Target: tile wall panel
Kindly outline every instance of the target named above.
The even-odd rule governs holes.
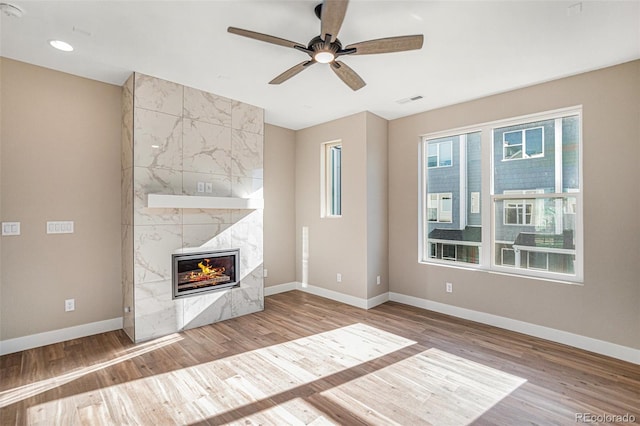
[[[174,83],[136,73],[126,84],[133,93],[123,94],[123,113],[132,115],[122,121],[131,127],[129,138],[123,129],[123,246],[126,238],[131,248],[123,262],[123,287],[134,308],[125,325],[133,330],[129,335],[136,341],[143,341],[185,329],[204,325],[263,309],[262,237],[263,233],[263,210],[187,209],[151,209],[146,207],[147,195],[151,193],[223,197],[262,198],[263,140],[263,109]],[[171,287],[171,254],[182,250],[197,251],[231,249],[240,248],[240,282],[239,287],[173,300]],[[198,190],[198,183],[205,185],[205,193]]]

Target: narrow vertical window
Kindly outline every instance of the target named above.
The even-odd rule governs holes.
[[[323,157],[322,155],[324,176],[323,183],[323,217],[338,217],[342,215],[341,196],[342,189],[341,180],[342,150],[341,142],[332,142],[323,144]]]

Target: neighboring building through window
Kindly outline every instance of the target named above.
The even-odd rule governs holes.
[[[523,200],[509,200],[504,202],[503,224],[508,225],[535,225],[535,218],[539,216],[534,214],[535,211],[534,206],[535,200],[521,199]],[[544,193],[544,190],[537,189],[535,190],[505,190],[503,194],[525,194]]]
[[[430,193],[428,196],[427,214],[429,222],[445,222],[449,223],[452,222],[452,193]]]
[[[582,211],[580,145],[581,112],[578,108],[534,115],[530,118],[512,119],[476,126],[473,131],[444,132],[422,138],[422,261],[440,263],[474,263],[481,268],[541,277],[574,281],[582,281]],[[442,146],[451,146],[449,168],[440,164]],[[451,211],[442,210],[444,201]],[[491,208],[490,214],[483,214],[485,208]]]
[[[341,181],[342,153],[342,145],[340,141],[322,144],[322,168],[324,175],[322,180],[323,184],[322,189],[322,217],[339,217],[342,213]]]
[[[503,159],[508,160],[539,157],[544,155],[544,127],[536,127],[527,129],[510,131],[503,133]]]
[[[480,133],[471,133],[424,140],[423,145],[425,172],[423,177],[425,186],[423,213],[425,219],[423,241],[423,252],[431,259],[439,259],[451,262],[478,263],[480,258],[481,228],[480,192],[481,188],[480,163]]]
[[[429,143],[427,149],[428,150],[427,157],[427,163],[428,167],[448,167],[452,165],[452,142],[450,139],[449,141],[437,142]]]

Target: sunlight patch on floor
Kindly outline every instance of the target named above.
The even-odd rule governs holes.
[[[334,403],[355,413],[368,424],[388,425],[395,424],[417,424],[464,425],[472,422],[524,383],[527,380],[434,348],[433,348],[357,379],[321,393],[322,396]],[[367,392],[367,389],[375,389],[375,392]],[[401,421],[397,422],[399,412]]]
[[[129,350],[125,351],[120,355],[115,358],[86,367],[77,369],[61,375],[7,390],[0,392],[0,408],[4,407],[71,382],[86,375],[155,350],[164,346],[172,344],[183,339],[179,334],[173,334],[137,345]]]
[[[359,323],[322,333],[267,347],[206,363],[39,404],[28,409],[27,416],[29,424],[54,418],[58,421],[79,421],[94,424],[106,423],[127,424],[157,424],[168,419],[175,423],[187,424],[218,416],[230,415],[239,418],[233,411],[255,404],[254,414],[266,409],[277,410],[277,407],[260,406],[273,395],[280,397],[293,389],[386,355],[412,345],[417,342]],[[293,394],[284,396],[283,404],[297,397]]]

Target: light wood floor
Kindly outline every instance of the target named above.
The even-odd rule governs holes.
[[[85,425],[261,424],[270,425],[304,424],[463,425],[576,424],[576,413],[628,416],[640,423],[640,366],[495,328],[391,302],[366,311],[300,292],[294,291],[265,298],[265,311],[135,345],[119,330],[0,357],[0,424]]]

